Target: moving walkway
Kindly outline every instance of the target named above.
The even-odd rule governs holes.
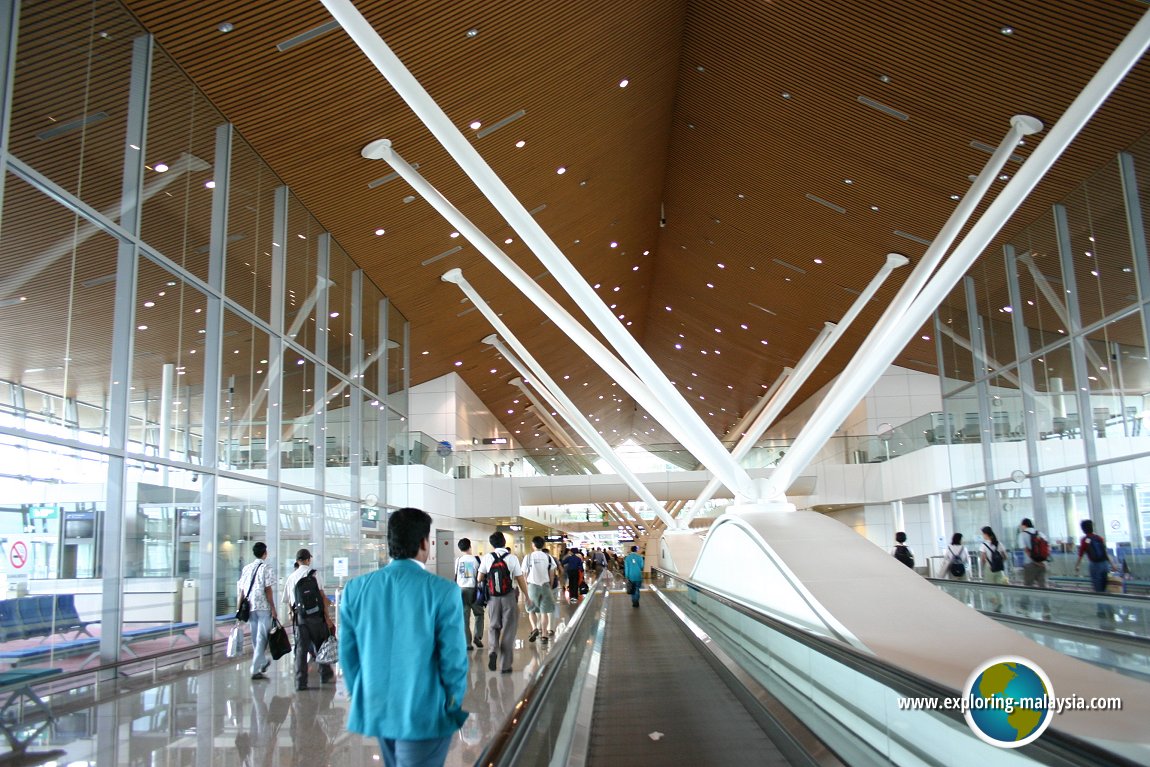
[[[630,598],[603,578],[581,605],[560,642],[477,764],[502,765],[755,765],[939,765],[959,763],[1077,765],[1130,765],[1136,762],[1053,728],[1022,748],[1001,749],[977,739],[958,710],[906,710],[899,699],[917,698],[944,699],[961,693],[883,661],[845,643],[821,637],[671,573],[656,571],[651,587],[643,591],[640,609],[631,608]],[[892,612],[891,630],[897,630],[897,615]]]

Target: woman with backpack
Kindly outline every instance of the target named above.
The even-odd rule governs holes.
[[[968,580],[969,560],[969,555],[962,543],[963,537],[961,533],[954,533],[945,554],[947,562],[947,578],[951,580]]]
[[[991,527],[987,526],[980,529],[984,540],[980,553],[980,558],[984,566],[984,582],[1000,585],[1008,585],[1009,581],[1006,571],[1006,565],[1008,557],[1008,553],[1004,546],[1000,543]]]

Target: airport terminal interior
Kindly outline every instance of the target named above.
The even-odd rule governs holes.
[[[349,730],[344,676],[297,691],[289,653],[253,680],[251,636],[232,654],[239,574],[260,541],[281,587],[300,548],[311,550],[335,616],[347,581],[389,565],[388,516],[406,506],[432,515],[428,570],[453,581],[462,538],[486,554],[497,531],[522,558],[540,536],[551,555],[586,554],[585,589],[557,589],[550,637],[519,616],[511,674],[488,671],[487,650],[469,648],[467,720],[452,741],[447,764],[1148,765],[1150,757],[1150,388],[1150,4],[1143,0],[948,3],[695,0],[560,3],[403,0],[7,0],[0,16],[0,765],[380,765],[379,742]],[[638,603],[616,558],[592,567],[596,549],[622,557],[635,547],[645,558]],[[1083,544],[1083,522],[1103,539]]]

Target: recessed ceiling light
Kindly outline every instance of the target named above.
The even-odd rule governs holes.
[[[888,83],[892,80],[888,75],[884,74],[880,74],[878,77],[879,81],[884,83]]]
[[[749,329],[747,324],[741,324],[740,327],[745,330]]]
[[[1009,26],[1004,26],[1000,28],[1001,34],[1006,35],[1013,35],[1014,31],[1013,27]]]
[[[213,179],[208,181],[203,185],[208,189],[214,189],[216,185]]]
[[[625,88],[629,85],[629,81],[628,79],[624,79],[620,81],[619,86],[621,88]]]
[[[792,97],[790,92],[785,91],[781,93],[781,97],[784,99],[789,99]]]
[[[956,194],[951,194],[949,199],[956,201],[960,199],[960,195]]]
[[[620,286],[616,286],[613,288],[613,292],[617,292],[620,290]]]
[[[456,238],[460,236],[460,233],[457,231],[452,231],[449,236],[452,238]]]
[[[816,264],[821,264],[823,263],[822,259],[818,258],[816,258],[812,261]]]
[[[403,201],[404,204],[410,204],[410,203],[415,201],[415,196],[411,195],[409,195],[404,197],[402,201]]]
[[[848,178],[849,179],[844,179],[844,184],[851,185],[849,184],[853,184],[853,180]]]
[[[1010,176],[1009,175],[1004,173],[999,175],[999,180],[1003,180],[1004,181],[1009,180]]]
[[[713,284],[708,282],[706,285],[709,288],[714,288],[714,286]]]
[[[151,301],[145,301],[143,305],[144,307],[149,308],[154,307],[155,303]]]
[[[669,312],[672,311],[672,307],[671,306],[667,306],[666,305],[665,310]]]
[[[613,248],[617,248],[618,244],[617,242],[613,241],[610,243],[610,247]]]
[[[722,263],[717,263],[717,267],[721,269],[725,269],[725,265]]]
[[[466,37],[471,38],[476,38],[480,31],[476,28],[471,28],[466,31]]]
[[[567,169],[563,166],[561,166],[557,168],[557,174],[561,175],[565,173]]]
[[[154,166],[154,170],[159,173],[166,172],[169,168],[168,164],[162,163],[158,163]]]
[[[930,341],[931,337],[928,335],[923,335],[922,334],[921,339],[925,341]]]
[[[385,234],[385,229],[381,228],[377,228],[373,233],[377,236],[381,236]]]
[[[462,361],[455,361],[454,364],[454,366],[460,366],[463,364]]]
[[[143,331],[148,329],[148,325],[139,325],[138,327],[137,325],[137,330]]]
[[[640,267],[637,265],[632,267],[632,271],[638,271]]]
[[[230,32],[234,30],[234,24],[227,22],[223,22],[218,25],[217,28],[221,33],[226,33]]]
[[[524,140],[520,140],[516,142],[515,146],[518,148],[522,148],[526,145]]]
[[[870,206],[870,208],[871,210],[876,212],[879,211],[879,207],[877,205],[874,205]]]
[[[473,130],[478,130],[482,127],[482,123],[479,121],[474,121],[470,123],[470,128]]]
[[[504,244],[510,244],[514,241],[513,240],[512,238],[506,238],[504,242],[506,243]]]
[[[745,199],[745,195],[741,193],[740,193],[736,195],[738,199]]]
[[[430,351],[426,350],[422,352],[421,351],[421,355],[428,355]]]
[[[644,256],[650,255],[649,254],[650,250],[644,250],[642,254]]]

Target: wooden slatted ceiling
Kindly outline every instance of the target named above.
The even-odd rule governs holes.
[[[931,239],[986,158],[969,141],[996,144],[1013,113],[1027,111],[1052,124],[1147,6],[1142,1],[936,4],[896,0],[880,4],[739,0],[557,3],[377,1],[356,4],[457,125],[491,124],[523,108],[527,116],[474,144],[528,210],[545,204],[537,220],[668,373],[716,433],[723,433],[786,365],[798,360],[824,321],[840,318],[891,250],[919,258],[925,247],[893,234],[896,229]],[[643,442],[669,441],[585,356],[442,220],[400,180],[369,190],[367,183],[391,172],[387,165],[358,157],[364,143],[383,136],[485,232],[532,276],[545,271],[342,31],[336,30],[281,54],[274,45],[330,21],[322,4],[311,0],[259,3],[206,0],[193,8],[174,0],[129,0],[127,4],[213,102],[412,322],[412,382],[458,371],[525,444],[543,444],[507,364],[479,341],[491,328],[439,274],[457,265],[608,437],[640,432]],[[1003,243],[1147,129],[1150,73],[1139,66],[1003,233]],[[818,390],[847,360],[909,271],[897,272],[795,402]],[[205,136],[181,131],[183,93],[171,92],[170,125],[157,113],[156,151],[186,150]],[[933,372],[934,342],[913,341],[900,362]],[[266,237],[251,220],[236,251],[255,261]],[[992,268],[979,294],[992,306],[1005,293]],[[905,123],[857,102],[860,94],[908,113]],[[546,275],[539,283],[580,318],[580,310]],[[203,232],[169,235],[170,247],[190,249]],[[119,168],[119,148],[84,161]],[[255,262],[250,290],[256,302],[266,268]],[[83,93],[37,93],[42,107]],[[83,16],[90,7],[76,1],[53,10]],[[842,215],[806,198],[810,193],[847,209]],[[426,267],[420,263],[458,245],[463,249]],[[50,54],[56,40],[21,40]],[[275,180],[244,179],[248,188],[271,188]],[[170,205],[195,205],[190,188]],[[668,225],[657,224],[663,203]]]

